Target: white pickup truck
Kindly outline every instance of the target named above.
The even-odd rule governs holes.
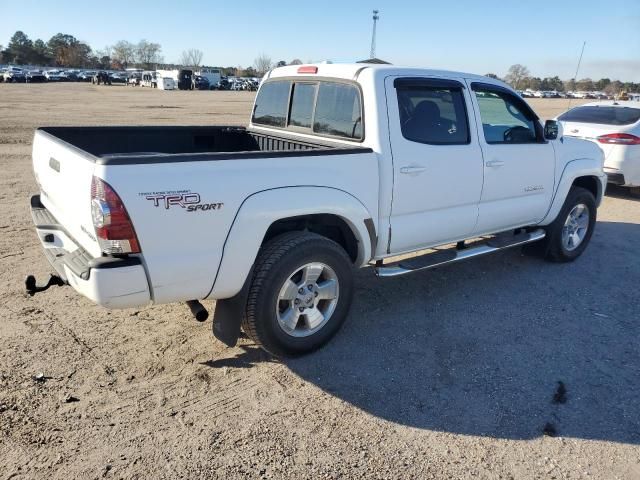
[[[57,272],[48,284],[67,283],[94,302],[109,308],[127,308],[187,300],[198,319],[207,318],[199,299],[217,299],[213,333],[228,344],[234,345],[242,327],[251,338],[273,354],[299,354],[316,349],[332,337],[348,315],[353,292],[352,268],[372,266],[380,277],[395,276],[533,242],[552,261],[571,261],[581,254],[589,242],[606,184],[601,150],[591,142],[562,136],[561,126],[551,119],[543,125],[527,103],[503,82],[463,73],[360,64],[321,64],[277,68],[266,75],[258,92],[248,128],[207,126],[148,127],[47,127],[36,130],[33,148],[33,165],[40,193],[31,199],[32,214],[44,251]],[[30,294],[42,290],[31,276],[26,283]],[[396,257],[413,252],[423,253],[408,260]]]

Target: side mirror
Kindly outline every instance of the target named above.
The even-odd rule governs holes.
[[[561,125],[558,121],[554,120],[546,120],[544,127],[544,138],[547,140],[555,140],[562,137],[562,129]]]

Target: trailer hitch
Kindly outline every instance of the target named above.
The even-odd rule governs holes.
[[[46,285],[42,286],[37,286],[35,277],[32,275],[28,275],[25,279],[25,285],[27,294],[31,296],[35,295],[35,293],[41,292],[46,290],[53,286],[63,286],[67,284],[62,278],[57,275],[51,275]]]

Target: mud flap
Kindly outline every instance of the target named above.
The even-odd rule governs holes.
[[[212,325],[212,329],[214,337],[229,347],[235,347],[240,336],[242,320],[245,314],[245,310],[250,282],[253,277],[253,266],[241,291],[233,297],[227,299],[217,300]]]
[[[240,334],[242,318],[244,314],[245,301],[243,301],[244,295],[239,294],[234,297],[227,299],[217,301],[213,319],[212,328],[214,337],[229,347],[235,347]]]

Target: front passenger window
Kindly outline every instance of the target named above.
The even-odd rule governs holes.
[[[479,108],[486,142],[490,144],[512,144],[537,143],[538,139],[535,126],[536,120],[520,99],[507,92],[497,91],[486,89],[476,89],[475,94]]]

